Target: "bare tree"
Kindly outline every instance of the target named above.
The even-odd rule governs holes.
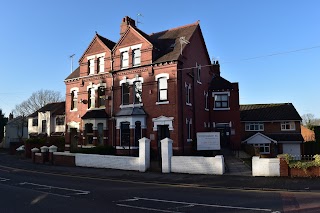
[[[15,106],[14,113],[15,115],[20,116],[26,115],[27,116],[33,113],[41,108],[47,104],[55,102],[59,102],[64,100],[60,92],[49,90],[38,90],[40,91],[33,92],[31,96],[26,100],[19,104]]]
[[[301,116],[302,118],[302,124],[309,129],[313,129],[314,126],[316,126],[320,125],[320,119],[316,118],[315,118],[314,114],[308,113],[309,114],[305,114]]]

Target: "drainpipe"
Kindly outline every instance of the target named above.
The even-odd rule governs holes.
[[[184,145],[183,130],[184,120],[184,116],[183,109],[184,111],[183,99],[183,95],[181,94],[179,95],[178,93],[180,101],[179,99],[178,103],[179,121],[178,130],[180,134],[178,136],[179,139],[178,140],[182,142],[182,152],[184,155]],[[178,76],[178,84],[180,84],[180,93],[182,93],[183,89],[182,74],[182,70],[179,70],[179,62],[178,60],[177,68]]]
[[[112,146],[115,147],[115,125],[114,110],[114,76],[112,72],[111,76],[112,74],[112,78],[111,93],[111,112],[112,128]]]

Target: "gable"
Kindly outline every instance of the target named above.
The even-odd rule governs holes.
[[[106,48],[102,46],[102,44],[96,39],[95,39],[89,48],[86,53],[87,55],[96,54],[96,53],[105,51]]]
[[[275,142],[276,144],[276,141],[260,133],[258,133],[254,135],[244,141],[245,142],[247,142],[247,144],[270,144],[271,142]]]

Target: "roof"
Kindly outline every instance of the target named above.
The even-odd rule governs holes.
[[[116,44],[116,43],[98,34],[96,34],[99,39],[111,50],[113,49],[113,48]]]
[[[63,102],[58,102],[50,103],[44,106],[35,112],[28,116],[29,117],[34,117],[38,116],[38,113],[41,112],[45,112],[50,111],[52,115],[64,115],[65,113],[65,101]]]
[[[240,105],[240,118],[242,122],[245,121],[300,121],[302,120],[299,114],[296,110],[292,103],[280,103],[276,104],[258,104],[244,105]]]
[[[116,115],[117,117],[122,116],[130,116],[143,115],[147,115],[143,108],[137,107],[130,107],[126,108],[122,108]]]
[[[213,77],[210,83],[210,87],[209,90],[214,91],[229,90],[233,89],[232,83],[220,76],[217,75]]]
[[[85,113],[82,117],[82,119],[100,118],[107,118],[109,117],[105,110],[106,109],[103,109],[99,110],[90,110]]]
[[[186,40],[190,40],[191,37],[195,31],[199,24],[198,22],[191,24],[172,29],[167,30],[160,32],[154,33],[150,35],[150,39],[154,46],[159,49],[158,55],[157,53],[153,61],[155,63],[178,60],[179,56],[180,56],[181,50],[179,38],[184,36]],[[186,46],[185,44],[184,47]]]
[[[80,67],[79,67],[75,69],[65,80],[77,78],[80,76]]]

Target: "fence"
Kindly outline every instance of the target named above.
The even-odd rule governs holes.
[[[291,159],[294,160],[309,161],[313,161],[314,159],[314,155],[290,155]]]

